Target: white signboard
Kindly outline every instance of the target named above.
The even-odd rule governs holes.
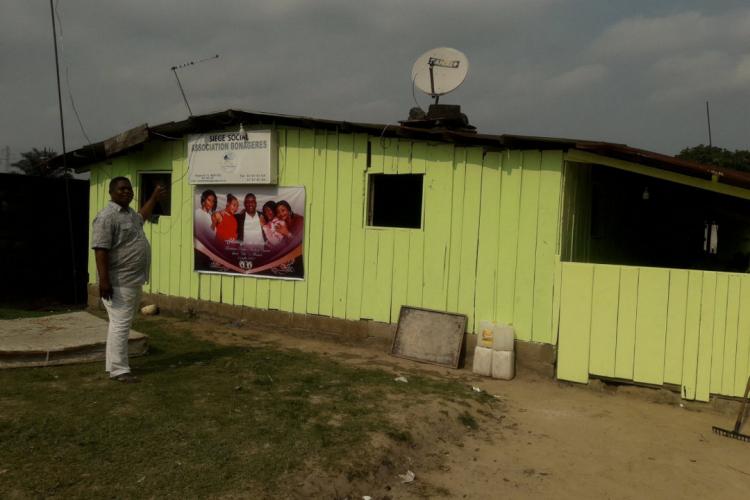
[[[187,152],[190,184],[277,184],[277,163],[278,153],[276,143],[276,134],[270,130],[244,132],[240,131],[222,132],[188,135]]]

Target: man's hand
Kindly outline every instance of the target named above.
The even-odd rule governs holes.
[[[113,294],[113,290],[111,285],[108,281],[106,282],[100,282],[99,287],[99,293],[101,298],[105,300],[111,300]]]
[[[149,199],[141,208],[139,212],[144,221],[149,220],[154,209],[157,203],[163,199],[167,193],[167,188],[161,184],[157,184],[154,189],[153,193]]]
[[[157,184],[152,194],[152,198],[156,201],[161,201],[164,197],[166,195],[167,191],[166,187],[162,184]]]

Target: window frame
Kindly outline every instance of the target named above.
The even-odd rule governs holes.
[[[425,183],[426,173],[395,173],[373,172],[367,172],[366,175],[365,197],[364,225],[365,229],[380,230],[409,231],[423,231],[425,224]],[[373,176],[388,176],[393,177],[402,176],[417,176],[421,177],[420,208],[419,227],[386,226],[373,224],[374,206],[374,195],[375,184],[373,181]]]

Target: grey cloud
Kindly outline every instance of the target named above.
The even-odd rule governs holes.
[[[729,147],[747,147],[745,114],[740,108],[750,97],[747,83],[750,72],[750,9],[733,0],[717,0],[708,6],[694,0],[603,2],[598,0],[414,1],[355,2],[336,0],[223,1],[209,2],[192,0],[105,2],[58,0],[63,27],[63,71],[69,67],[70,84],[87,131],[97,141],[144,122],[155,124],[187,117],[170,66],[220,53],[221,58],[179,71],[194,113],[236,108],[357,121],[392,123],[404,118],[414,103],[410,78],[411,63],[424,51],[435,46],[454,46],[468,55],[472,67],[464,84],[440,101],[458,103],[482,132],[566,136],[624,142],[669,153],[703,140],[702,101],[709,98],[717,109],[716,135]],[[46,145],[60,149],[49,14],[46,2],[5,1],[0,22],[0,146],[9,145],[17,152]],[[66,97],[66,127],[71,148],[85,143]],[[417,91],[416,99],[425,107],[430,99]]]

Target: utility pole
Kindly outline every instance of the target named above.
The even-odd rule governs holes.
[[[706,101],[706,113],[707,119],[708,133],[709,147],[712,147],[712,140],[711,127],[710,116],[709,101]]]

